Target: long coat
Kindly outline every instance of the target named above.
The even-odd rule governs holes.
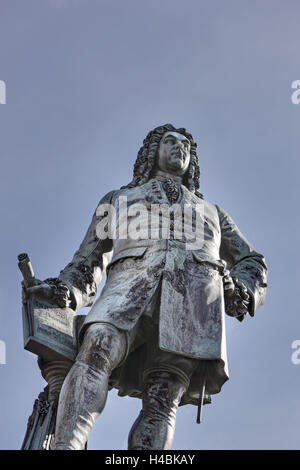
[[[191,218],[190,224],[182,239],[156,239],[155,235],[144,236],[152,226],[149,215],[152,205],[159,204],[170,205],[161,180],[154,177],[144,185],[112,191],[100,201],[84,240],[72,260],[60,274],[59,278],[70,288],[74,309],[92,305],[84,323],[82,331],[93,322],[107,322],[126,332],[132,331],[141,316],[156,317],[159,322],[159,348],[180,355],[199,360],[199,369],[192,378],[190,388],[181,403],[196,403],[201,372],[201,359],[209,360],[210,365],[206,386],[206,393],[218,393],[228,377],[225,330],[225,314],[223,284],[223,276],[227,273],[243,282],[250,296],[250,315],[264,303],[267,269],[263,256],[254,250],[229,216],[222,208],[201,199],[182,185],[181,194],[177,203],[183,210],[186,205],[202,208],[200,228]],[[112,374],[111,385],[118,388],[121,395],[141,396],[140,371],[143,360],[143,344],[137,349],[135,344],[128,352],[127,361]],[[99,207],[104,204],[112,204],[115,209],[114,230],[114,239],[99,239],[97,226],[104,219]],[[199,231],[200,245],[187,245],[186,232]],[[107,271],[107,280],[99,298],[95,301],[97,286]],[[143,236],[139,239],[131,231],[136,228],[137,218],[143,231]],[[120,195],[127,203],[128,211],[125,216],[120,207]],[[142,204],[143,208],[138,212],[129,210],[135,204]],[[107,217],[110,236],[112,221]],[[159,302],[152,301],[159,295]],[[171,223],[170,232],[174,231]]]

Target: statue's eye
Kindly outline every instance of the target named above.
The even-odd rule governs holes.
[[[166,139],[165,143],[169,144],[174,145],[175,141],[173,138],[169,138],[167,139]]]

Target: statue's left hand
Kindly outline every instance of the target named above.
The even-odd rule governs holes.
[[[244,316],[249,312],[250,301],[250,297],[246,287],[242,282],[235,278],[232,278],[228,275],[224,277],[224,289],[225,309],[226,313],[231,316],[238,318],[239,320],[243,320]]]

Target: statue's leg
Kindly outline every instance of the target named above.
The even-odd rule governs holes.
[[[108,324],[100,323],[93,323],[86,331],[83,342],[75,362],[65,380],[60,394],[56,424],[54,450],[80,450],[84,449],[90,432],[96,419],[104,408],[106,402],[108,387],[108,380],[112,371],[123,359],[126,349],[126,340],[125,333]]]
[[[143,406],[141,411],[130,432],[128,440],[128,450],[167,450],[171,448],[175,429],[176,414],[181,398],[189,385],[182,382],[175,373],[165,371],[157,371],[148,374],[145,380],[143,396]]]

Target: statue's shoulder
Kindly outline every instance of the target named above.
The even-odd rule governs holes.
[[[121,188],[109,191],[109,192],[102,197],[98,205],[103,204],[114,204],[117,199],[122,196],[128,196],[130,192],[135,192],[137,191],[137,187],[132,187],[128,186],[122,186]]]
[[[204,205],[204,210],[206,214],[208,214],[214,218],[221,219],[224,215],[228,215],[227,214],[220,206],[215,203],[205,199],[202,197],[203,198],[199,199],[200,203]]]
[[[150,186],[148,182],[141,185],[133,185],[129,184],[125,186],[122,186],[121,188],[114,192],[114,198],[122,196],[127,196],[131,195],[132,197],[135,195],[143,194],[147,188],[151,188],[151,184]]]
[[[216,208],[221,226],[227,227],[230,226],[234,227],[235,225],[235,224],[231,216],[230,215],[224,208],[217,204],[215,204],[215,208]]]
[[[218,205],[210,201],[206,200],[203,201],[203,202],[205,206],[205,210],[211,212],[209,213],[213,213],[216,217],[219,217],[219,214]]]
[[[121,190],[112,190],[107,193],[100,199],[99,204],[111,204],[120,191]]]
[[[111,190],[103,196],[101,197],[98,203],[96,209],[96,213],[99,208],[99,206],[106,204],[113,204],[113,201],[116,195],[117,191],[118,190]]]
[[[228,217],[229,216],[228,214],[220,205],[216,204],[215,205],[216,208],[220,218],[224,217]]]
[[[213,202],[203,198],[205,197],[200,193],[195,193],[194,195],[200,203],[204,204],[204,207],[211,210],[209,211],[212,211],[218,213],[219,216],[223,215],[227,215],[226,211],[220,206],[214,202]]]

